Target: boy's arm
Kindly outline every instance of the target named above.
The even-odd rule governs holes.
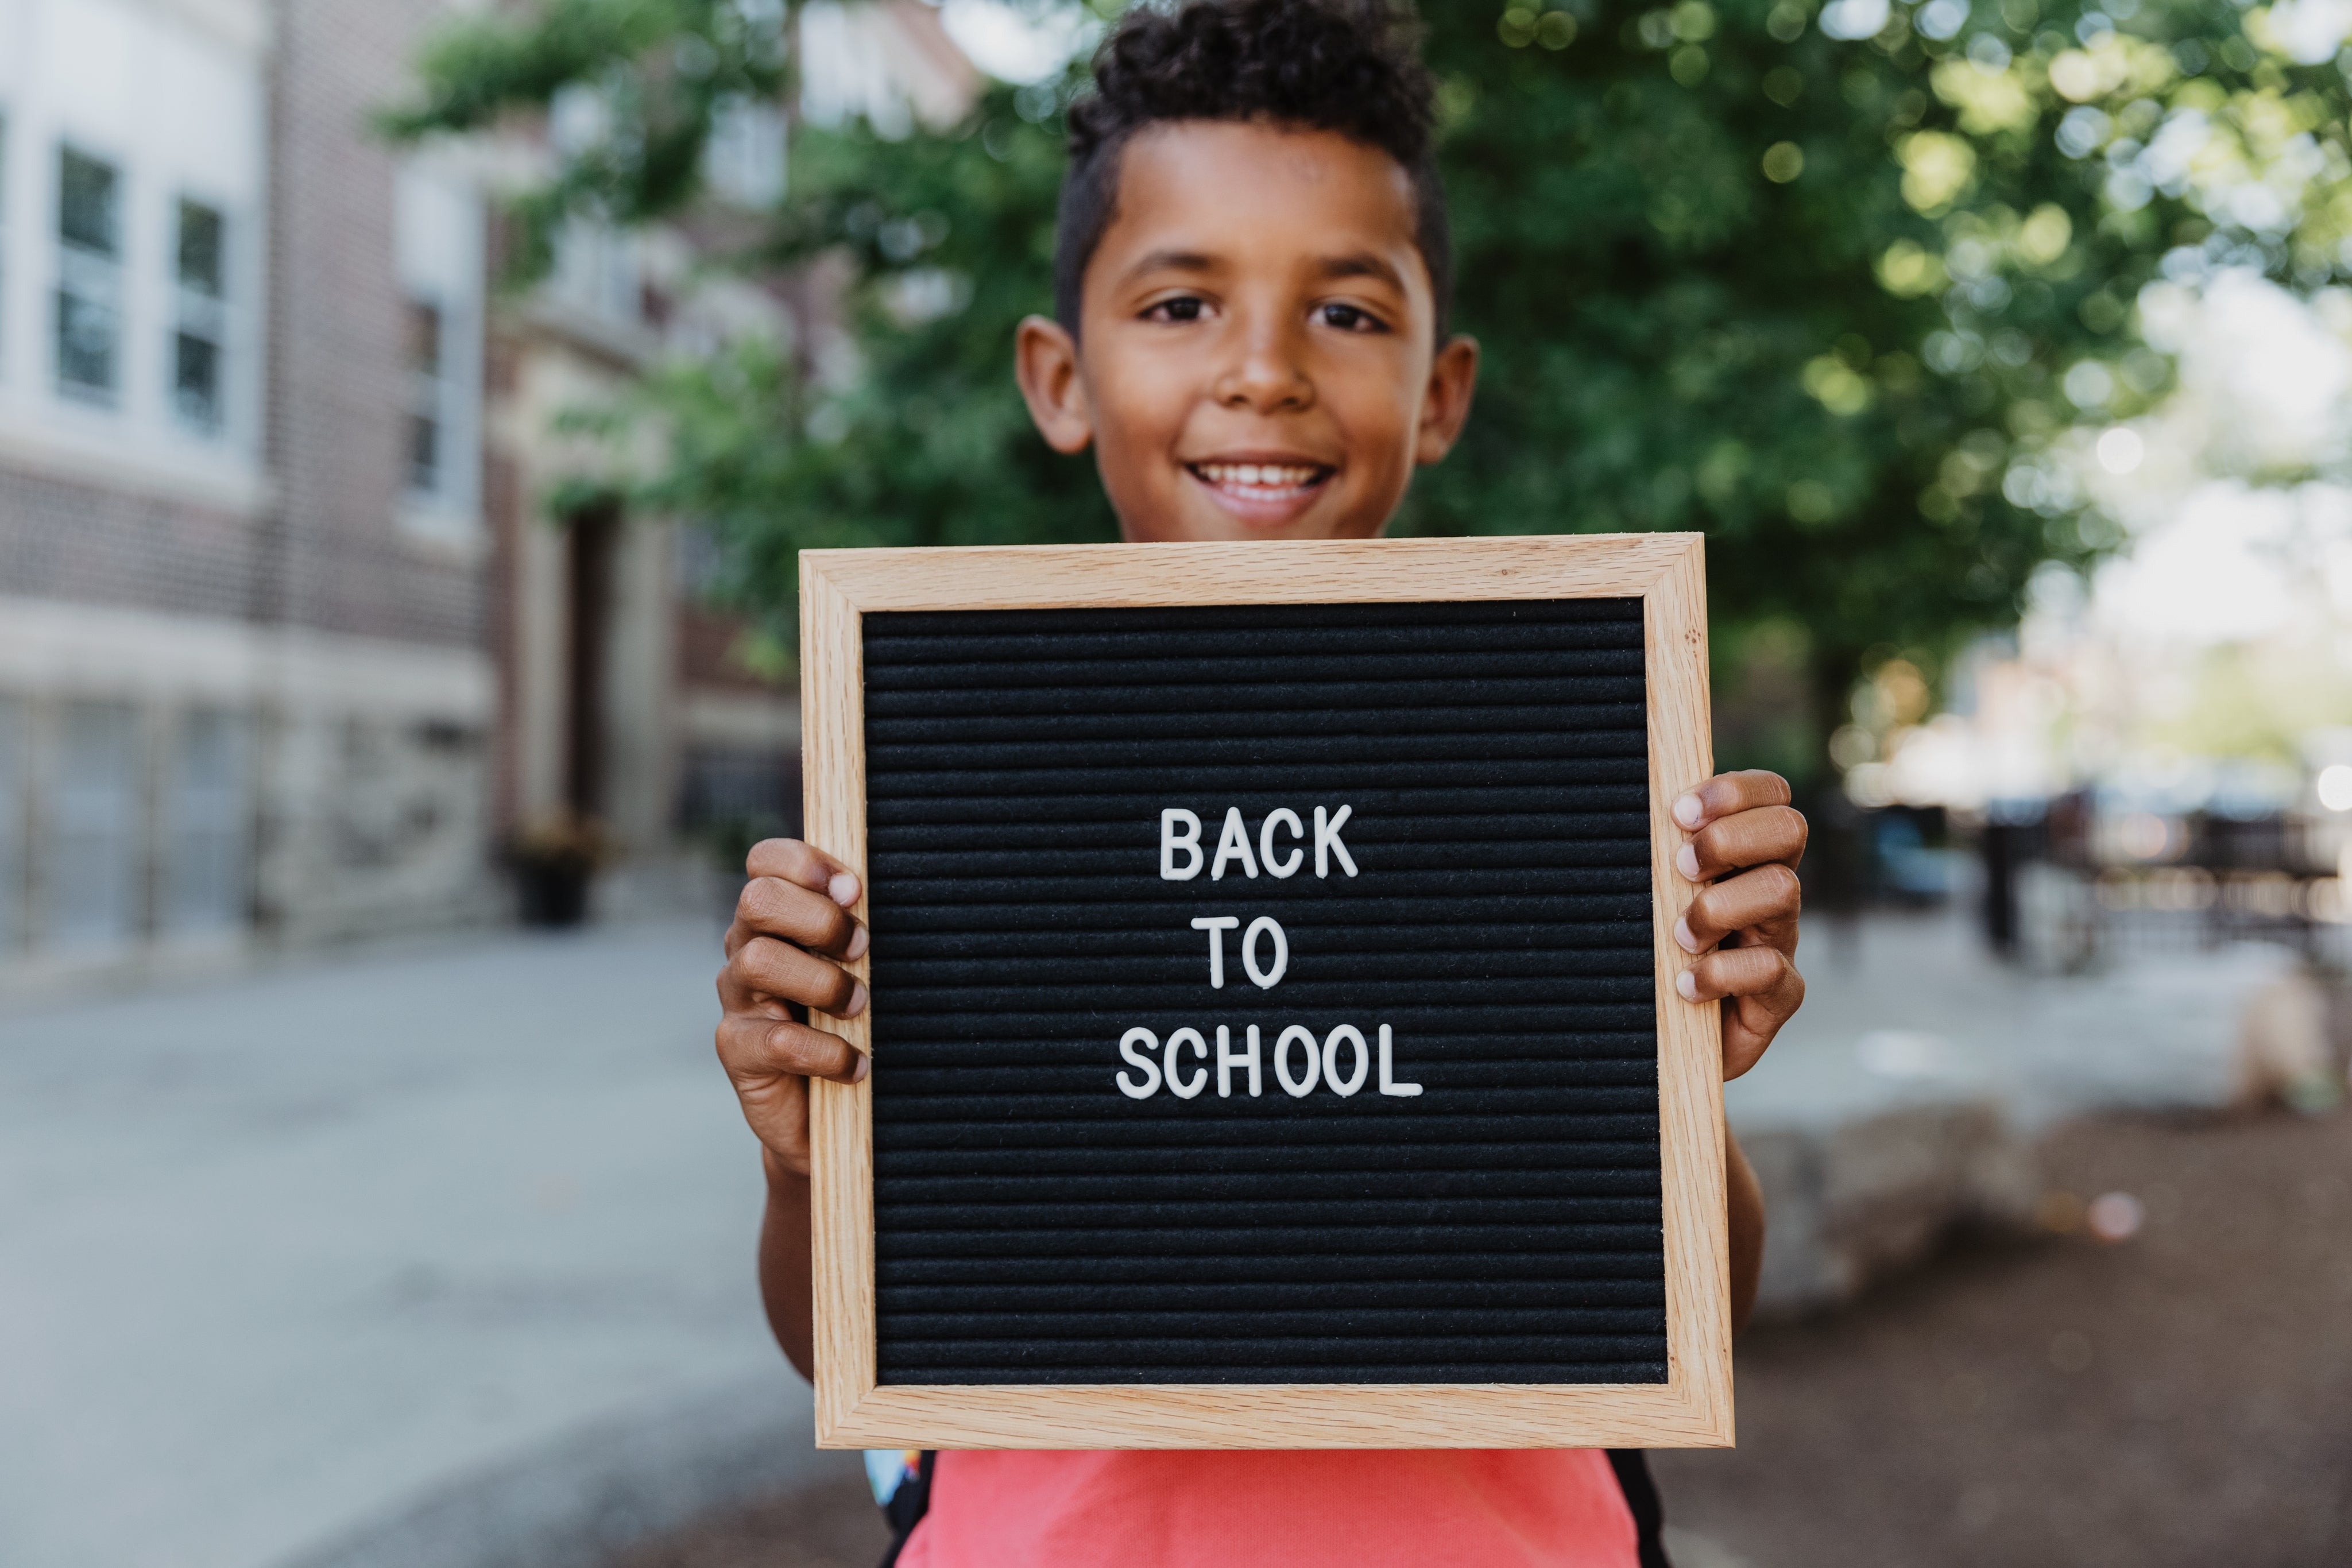
[[[1736,1138],[1727,1127],[1726,1137],[1730,1316],[1735,1334],[1744,1329],[1753,1312],[1759,1285],[1765,1232],[1764,1201],[1759,1183]]]
[[[812,1239],[809,1176],[786,1169],[772,1153],[762,1150],[767,1180],[767,1202],[759,1242],[758,1269],[762,1300],[772,1331],[788,1360],[803,1377],[814,1383]]]
[[[1691,839],[1676,852],[1676,869],[1689,881],[1703,883],[1675,933],[1678,943],[1696,956],[1680,981],[1683,995],[1694,1000],[1722,999],[1723,1072],[1727,1081],[1751,1070],[1802,1002],[1805,986],[1794,965],[1801,897],[1797,870],[1806,842],[1808,824],[1790,806],[1790,788],[1778,774],[1752,771],[1717,776],[1675,803],[1674,816]],[[1726,1168],[1731,1313],[1735,1332],[1745,1325],[1753,1310],[1760,1278],[1765,1227],[1763,1195],[1751,1166],[1727,1127]]]
[[[836,962],[860,957],[869,946],[866,929],[849,914],[862,893],[856,877],[834,860],[798,840],[769,840],[755,846],[747,859],[748,881],[726,937],[727,962],[718,979],[723,1016],[716,1032],[716,1047],[761,1149],[768,1195],[759,1249],[759,1280],[772,1328],[787,1358],[806,1377],[813,1373],[813,1301],[809,1186],[808,1081],[813,1075],[851,1084],[866,1076],[868,1060],[838,1037],[808,1027],[810,1009],[853,1018],[867,1006],[866,988]]]

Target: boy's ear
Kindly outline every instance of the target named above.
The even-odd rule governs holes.
[[[1025,317],[1016,331],[1015,376],[1034,422],[1049,445],[1061,454],[1074,455],[1086,449],[1092,437],[1091,411],[1078,371],[1077,348],[1070,334],[1059,323],[1040,315]]]
[[[1442,460],[1457,439],[1469,413],[1479,361],[1479,346],[1475,339],[1457,333],[1440,347],[1433,361],[1429,382],[1424,395],[1415,448],[1416,462],[1424,465]]]

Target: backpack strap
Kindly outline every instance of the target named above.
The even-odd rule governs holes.
[[[913,1464],[906,1467],[886,1496],[877,1485],[877,1500],[893,1537],[877,1568],[893,1568],[911,1531],[928,1511],[936,1450],[923,1450],[915,1456]]]
[[[1639,1568],[1672,1568],[1663,1545],[1663,1506],[1646,1462],[1645,1451],[1636,1449],[1607,1449],[1607,1457],[1636,1524]]]

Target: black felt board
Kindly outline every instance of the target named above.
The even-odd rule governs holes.
[[[1265,1383],[1664,1383],[1666,1355],[1642,607],[1632,600],[866,614],[863,624],[875,1064],[872,1084],[878,1380],[882,1385]],[[1283,1027],[1392,1026],[1398,1076],[1423,1085],[1420,1097],[1284,1093],[1269,1056]],[[1255,852],[1265,813],[1287,806],[1308,824],[1299,874],[1161,879],[1161,810],[1192,810],[1211,855],[1228,807],[1240,808]],[[1204,1093],[1132,1100],[1115,1088],[1122,1034],[1140,1025],[1160,1038],[1190,1025],[1213,1041]],[[1210,988],[1207,936],[1191,918],[1274,915],[1287,933],[1288,969],[1270,990],[1244,976],[1238,929],[1225,934],[1226,987]],[[1262,1027],[1264,1093],[1218,1097],[1213,1041],[1216,1025]],[[1345,805],[1356,875],[1314,875],[1312,808]]]

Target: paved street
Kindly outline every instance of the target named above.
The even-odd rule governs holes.
[[[766,1388],[804,1433],[805,1396],[767,1339],[751,1270],[759,1189],[753,1146],[709,1051],[715,935],[700,925],[630,928],[562,939],[486,934],[430,951],[369,958],[0,1019],[0,1562],[9,1568],[275,1568],[448,1484],[578,1433],[722,1393]]]

